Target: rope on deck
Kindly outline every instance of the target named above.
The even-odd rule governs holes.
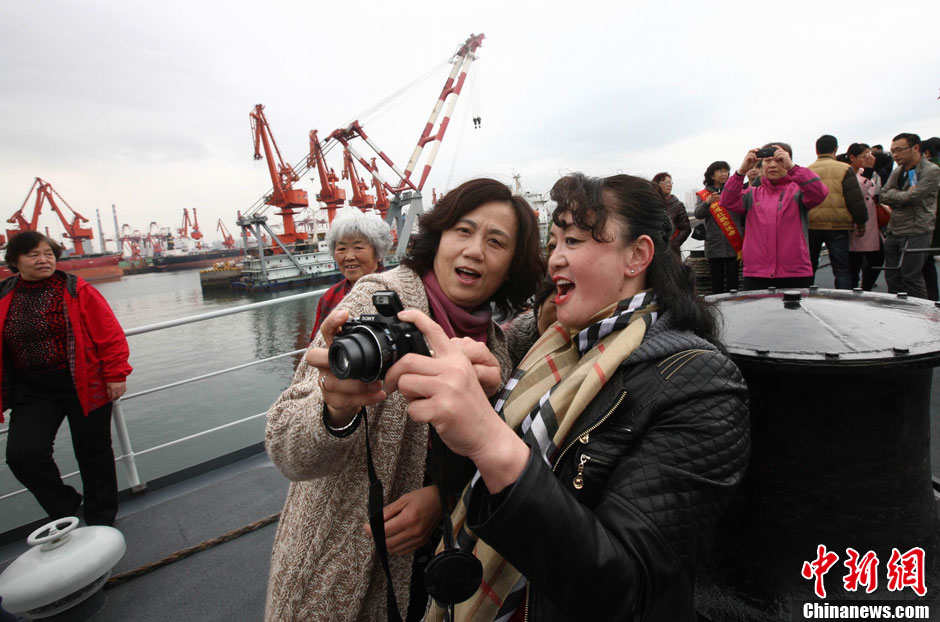
[[[155,561],[126,572],[115,575],[109,578],[104,585],[102,589],[109,589],[141,576],[202,551],[207,550],[217,545],[232,540],[261,528],[278,520],[280,516],[279,512],[239,528],[230,531],[219,536],[180,550]]]

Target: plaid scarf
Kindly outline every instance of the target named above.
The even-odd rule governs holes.
[[[640,344],[648,328],[657,318],[658,310],[652,290],[647,290],[598,312],[585,330],[572,334],[555,322],[532,347],[504,388],[495,408],[508,424],[550,465],[577,419],[620,365]],[[484,485],[478,471],[464,491],[460,502],[452,515],[457,545],[463,550],[472,550],[483,564],[483,582],[471,599],[456,605],[455,620],[461,622],[503,622],[509,619],[523,600],[526,578],[465,526],[467,507],[473,487]],[[427,619],[433,621],[443,619],[443,609],[434,603]]]

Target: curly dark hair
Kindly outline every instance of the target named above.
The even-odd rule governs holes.
[[[558,204],[551,217],[556,226],[563,227],[562,216],[568,213],[573,224],[582,230],[590,231],[593,238],[600,242],[613,242],[603,236],[608,217],[616,218],[623,226],[623,242],[629,244],[643,235],[650,236],[654,245],[654,256],[647,270],[647,285],[655,291],[661,310],[672,312],[676,328],[689,330],[714,343],[718,344],[718,322],[713,308],[697,296],[694,287],[694,274],[668,247],[673,225],[666,212],[666,202],[656,185],[642,178],[624,174],[603,178],[588,177],[578,172],[558,180],[551,191],[551,198]]]
[[[492,300],[503,314],[510,315],[514,309],[519,309],[535,291],[546,271],[546,259],[541,249],[536,215],[525,199],[512,193],[508,186],[496,180],[485,178],[469,180],[449,191],[441,198],[433,209],[420,217],[418,234],[412,238],[407,253],[401,263],[423,276],[432,269],[442,233],[455,225],[464,215],[489,202],[505,202],[512,208],[517,220],[516,246],[508,274],[508,278],[494,294]]]
[[[731,171],[730,165],[725,161],[715,161],[708,166],[704,174],[704,179],[703,181],[704,185],[709,186],[714,184],[714,174],[719,170],[726,170]]]
[[[15,265],[18,261],[20,256],[28,253],[44,242],[48,244],[52,250],[57,261],[60,257],[63,249],[57,242],[45,235],[37,231],[27,231],[13,236],[8,242],[4,258],[10,271],[16,274],[18,271]]]

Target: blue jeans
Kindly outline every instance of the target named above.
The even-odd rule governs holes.
[[[809,233],[809,251],[814,277],[817,270],[822,244],[825,243],[828,251],[836,289],[852,289],[852,279],[849,256],[849,239],[850,231],[817,230],[811,229]]]
[[[927,233],[908,236],[899,236],[889,232],[886,237],[884,249],[885,259],[885,275],[890,293],[907,292],[911,297],[927,298],[927,289],[922,272],[925,260],[929,257],[926,253],[905,253],[899,268],[893,269],[888,268],[898,265],[901,255],[901,251],[906,245],[910,248],[928,248],[931,241],[931,233]]]

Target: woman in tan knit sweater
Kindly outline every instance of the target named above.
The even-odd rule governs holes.
[[[329,374],[326,348],[345,320],[375,311],[371,294],[382,289],[396,291],[405,307],[430,314],[477,365],[482,385],[494,395],[511,370],[504,335],[491,320],[491,302],[504,309],[519,305],[534,291],[545,269],[534,214],[522,198],[514,196],[504,184],[487,178],[468,181],[445,195],[433,210],[420,218],[421,229],[401,267],[362,278],[325,322],[288,388],[269,410],[266,437],[267,450],[279,470],[292,481],[274,544],[266,608],[266,620],[366,621],[387,619],[385,577],[367,526],[368,479],[362,413],[367,412],[372,457],[385,494],[385,532],[396,599],[403,618],[416,616],[427,598],[418,593],[408,617],[415,550],[426,542],[442,513],[437,489],[426,484],[427,428],[408,419],[406,402],[397,391],[387,395],[378,381],[368,385],[356,380],[339,380]]]

